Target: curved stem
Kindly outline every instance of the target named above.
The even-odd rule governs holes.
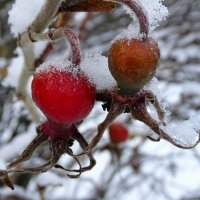
[[[79,40],[78,35],[74,33],[71,29],[67,28],[64,28],[64,32],[66,36],[67,36],[70,41],[72,50],[72,63],[77,66],[79,66],[81,61],[81,57],[80,44]]]
[[[48,34],[49,36],[53,41],[57,39],[61,39],[63,37],[61,36],[66,36],[69,40],[71,45],[72,53],[72,61],[73,65],[77,67],[78,68],[79,68],[81,60],[81,55],[80,44],[79,39],[76,33],[71,30],[72,29],[62,27],[62,28],[57,29],[53,31]]]
[[[135,1],[137,0],[111,0],[112,2],[121,3],[122,3],[128,6],[135,14],[139,22],[140,29],[140,33],[142,37],[143,40],[147,38],[149,33],[149,24],[147,14],[142,6],[137,2]]]

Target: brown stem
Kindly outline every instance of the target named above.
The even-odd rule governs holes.
[[[70,0],[66,1],[63,1],[61,5],[60,4],[59,12],[109,12],[113,10],[116,6],[114,3],[101,0]]]
[[[147,38],[149,33],[149,24],[147,14],[142,6],[134,0],[110,0],[117,3],[121,3],[120,2],[128,6],[135,14],[139,22],[140,29],[140,33],[142,37],[143,40]]]
[[[84,19],[83,19],[81,24],[79,28],[79,39],[82,40],[84,39],[87,25],[93,14],[94,13],[87,13]]]

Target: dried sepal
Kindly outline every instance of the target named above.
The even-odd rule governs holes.
[[[7,169],[14,167],[20,163],[26,161],[30,159],[34,151],[43,143],[48,139],[46,135],[39,133],[38,134],[30,143],[22,153],[21,155],[20,155],[14,160],[7,165]]]
[[[143,104],[139,105],[141,106],[136,107],[132,107],[131,109],[131,113],[134,119],[138,120],[142,122],[148,126],[158,135],[158,139],[155,139],[151,137],[148,137],[153,141],[160,141],[160,139],[163,139],[169,142],[175,146],[176,146],[183,149],[190,149],[195,147],[200,141],[200,135],[197,141],[193,144],[189,145],[185,144],[178,140],[174,138],[173,138],[159,126],[159,124],[156,120],[151,117],[147,110],[146,106]]]
[[[11,180],[8,175],[8,172],[5,170],[0,170],[0,178],[1,176],[3,181],[10,189],[14,190],[14,186]]]
[[[64,1],[61,5],[59,9],[59,12],[109,12],[113,10],[116,6],[116,4],[115,3],[102,0],[83,0],[75,1],[77,0],[73,0],[69,1]]]

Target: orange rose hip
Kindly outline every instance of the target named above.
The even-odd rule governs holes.
[[[117,82],[120,89],[122,93],[129,94],[133,94],[137,92],[148,82],[152,79],[154,75],[159,61],[160,53],[157,43],[152,38],[148,38],[141,40],[133,38],[132,39],[124,38],[115,41],[112,45],[110,49],[108,59],[110,72]]]

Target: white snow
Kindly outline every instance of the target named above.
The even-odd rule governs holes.
[[[159,23],[167,18],[169,14],[167,7],[166,8],[163,4],[163,0],[150,0],[152,1],[146,0],[137,0],[138,4],[139,4],[143,7],[147,14],[150,26],[150,30],[154,30],[155,28],[159,26]],[[131,9],[126,6],[124,6],[124,8],[126,11],[131,17],[131,18],[135,19],[135,16]]]
[[[40,186],[45,186],[50,185],[54,186],[58,185],[62,185],[63,183],[62,179],[61,179],[54,173],[50,171],[47,172],[39,175],[35,178],[35,183]]]
[[[1,160],[5,161],[9,161],[13,159],[23,151],[32,139],[36,136],[35,125],[34,123],[33,123],[26,132],[23,133],[15,137],[10,143],[3,146],[1,146],[0,150]]]
[[[155,76],[148,84],[144,86],[145,91],[146,90],[150,90],[155,95],[157,99],[160,104],[160,105],[165,113],[165,121],[168,121],[168,119],[171,114],[170,110],[169,109],[169,105],[167,101],[166,100],[165,96],[164,96],[161,87],[160,89],[160,84],[157,78]],[[150,111],[154,118],[154,119],[158,119],[157,112],[156,114],[155,109],[151,109]],[[150,107],[153,108],[153,106]]]
[[[139,4],[144,8],[144,12],[145,10],[148,17],[150,33],[150,35],[152,31],[159,26],[159,23],[166,19],[168,17],[169,13],[167,7],[164,6],[162,2],[164,1],[162,0],[137,0],[138,4]],[[130,39],[131,38],[135,38],[139,39],[143,36],[139,34],[138,35],[139,29],[139,25],[134,13],[133,12],[128,6],[124,5],[123,7],[127,14],[129,14],[132,19],[133,19],[133,23],[129,25],[127,29],[123,30],[122,33],[117,36],[113,41],[115,41],[122,38],[126,38]]]
[[[162,2],[164,1],[162,0],[150,0],[152,1],[146,0],[139,0],[139,1],[145,9],[148,15],[149,22],[150,26],[150,29],[153,30],[157,27],[158,27],[160,22],[161,22],[167,18],[169,14],[167,7],[164,6]]]
[[[108,66],[108,61],[106,56],[101,55],[101,52],[88,52],[83,55],[82,61],[80,65],[81,70],[89,79],[91,83],[95,85],[97,90],[107,90],[111,89],[117,85],[116,81],[114,79],[110,73]],[[35,73],[45,72],[46,71],[55,69],[62,72],[69,71],[73,73],[76,76],[78,72],[77,69],[79,68],[73,67],[73,66],[70,61],[66,60],[67,61],[47,61],[42,64],[37,68]]]
[[[44,62],[37,68],[35,72],[36,74],[38,73],[50,71],[56,69],[57,71],[64,72],[74,69],[74,70],[76,69],[72,67],[72,63],[70,61],[66,60],[67,61],[48,61]]]
[[[22,52],[20,48],[18,48],[15,50],[15,54],[19,55],[18,56],[12,59],[11,62],[10,66],[8,68],[8,76],[4,79],[2,83],[3,83],[4,86],[8,86],[17,87],[19,80],[21,72],[22,72],[24,60],[22,54]]]
[[[199,133],[198,135],[197,131],[200,130],[200,126],[199,122],[200,120],[200,116],[196,115],[194,116],[193,116],[189,119],[185,121],[180,122],[180,121],[173,122],[171,123],[167,122],[167,125],[162,127],[166,132],[168,134],[173,138],[180,142],[181,143],[185,144],[190,145],[194,144],[198,139],[199,137]],[[169,106],[166,101],[163,103],[164,96],[163,95],[159,89],[159,83],[157,79],[155,78],[151,81],[150,81],[148,85],[143,88],[152,91],[156,96],[161,104],[161,105],[165,111],[167,116],[167,119],[170,118],[171,113],[170,112],[168,108],[166,110],[166,107],[170,107]],[[150,106],[150,113],[157,121],[158,119],[157,113],[156,115],[154,110],[151,109],[154,107]],[[187,85],[186,83],[185,87],[181,86],[182,92],[187,91]]]
[[[125,38],[129,39],[129,40],[133,38],[138,39],[139,39],[138,31],[137,27],[136,29],[134,24],[130,24],[127,29],[123,29],[121,33],[114,38],[111,42],[112,43],[116,41],[117,40],[119,40]]]
[[[200,126],[198,122],[199,122],[200,116],[196,116],[189,119],[181,122],[177,122],[167,123],[167,126],[162,127],[166,132],[168,134],[173,138],[180,142],[181,143],[188,145],[192,145],[195,144],[199,137],[199,133],[196,131],[200,130]]]
[[[171,53],[172,58],[176,59],[179,63],[186,63],[188,61],[192,59],[195,59],[200,58],[200,54],[196,53],[199,52],[200,52],[200,47],[196,45],[187,45],[187,47],[181,47],[173,50]]]
[[[97,90],[102,90],[111,89],[117,85],[116,81],[114,79],[110,73],[108,66],[108,61],[106,56],[101,55],[101,52],[89,52],[84,54],[81,64],[81,68],[84,73],[88,76],[91,81],[91,82],[95,84]]]
[[[34,191],[33,192],[29,191],[28,191],[25,189],[19,186],[16,186],[15,184],[15,190],[11,192],[11,190],[7,187],[1,188],[0,193],[1,200],[2,199],[21,199],[34,200],[39,198],[38,193]]]
[[[9,12],[9,16],[8,21],[11,26],[11,31],[16,38],[20,32],[21,33],[26,30],[27,27],[29,26],[39,13],[41,9],[45,2],[45,0],[16,0],[12,7],[12,8]]]

